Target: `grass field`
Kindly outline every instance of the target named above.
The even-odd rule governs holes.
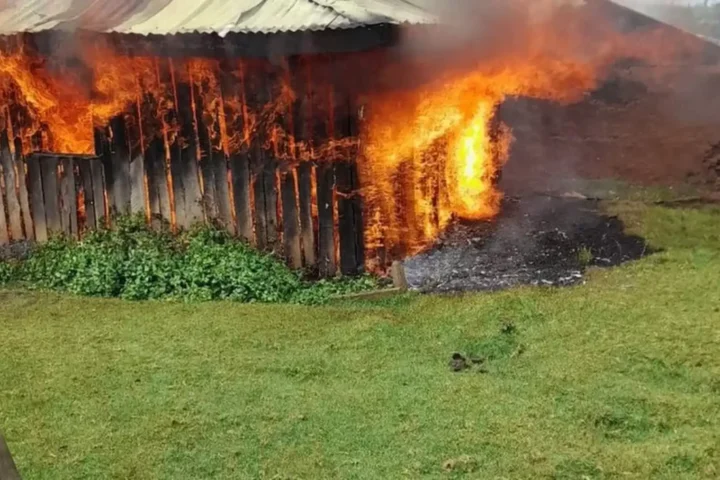
[[[608,205],[663,252],[617,269],[591,271],[586,285],[564,289],[531,288],[458,297],[407,296],[376,304],[341,304],[325,307],[253,306],[225,303],[135,303],[0,289],[0,425],[25,479],[138,479],[275,478],[279,479],[514,478],[598,479],[605,478],[720,478],[720,208],[670,209],[631,201]],[[455,351],[487,357],[484,366],[453,374],[447,364]]]

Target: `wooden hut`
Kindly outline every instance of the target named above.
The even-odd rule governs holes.
[[[0,244],[24,239],[43,241],[54,231],[76,236],[119,213],[144,212],[149,221],[168,221],[176,228],[186,228],[197,221],[215,221],[260,248],[284,255],[291,266],[317,270],[323,276],[358,273],[363,267],[362,209],[358,195],[356,166],[357,104],[332,71],[337,57],[393,44],[399,24],[431,23],[435,18],[422,8],[397,0],[269,0],[136,0],[130,1],[42,0],[31,2],[4,2],[0,15],[2,85],[0,151],[3,178],[0,199]]]

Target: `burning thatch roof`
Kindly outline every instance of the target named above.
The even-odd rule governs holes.
[[[344,29],[367,25],[408,23],[413,24],[434,23],[435,17],[428,10],[411,2],[401,0],[114,0],[0,0],[0,34],[7,35],[16,33],[81,28],[93,31],[148,35],[153,34],[163,35],[194,32],[224,35],[230,32],[241,33],[265,33]]]

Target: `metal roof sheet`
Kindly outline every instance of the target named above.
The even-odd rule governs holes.
[[[436,17],[421,5],[429,0],[164,0],[0,0],[0,34],[4,35],[25,32],[35,32],[47,30],[81,28],[94,31],[138,34],[215,33],[222,35],[232,32],[264,33],[349,28],[366,25],[412,23],[416,24],[435,23]]]

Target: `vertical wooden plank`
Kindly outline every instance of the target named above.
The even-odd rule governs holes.
[[[24,157],[24,134],[27,134],[28,127],[31,122],[24,106],[22,106],[16,97],[8,110],[10,121],[8,127],[12,129],[12,133],[8,129],[8,136],[11,149],[14,157],[13,159],[17,176],[18,193],[22,215],[22,220],[26,239],[30,240],[34,240],[34,229],[32,219],[32,213],[30,209],[27,185],[27,169]]]
[[[45,242],[48,238],[48,233],[45,212],[45,204],[43,196],[43,186],[39,161],[37,155],[32,155],[27,159],[28,175],[28,184],[30,200],[30,204],[32,212],[34,229],[34,237],[37,242]]]
[[[265,208],[266,219],[267,239],[269,247],[274,250],[280,247],[279,242],[280,238],[278,228],[278,169],[279,163],[275,153],[275,148],[271,147],[265,151],[264,176]],[[264,100],[268,103],[273,101],[274,90],[277,89],[278,76],[278,72],[270,67],[260,80],[263,86],[266,90]],[[268,132],[276,125],[266,124],[264,128],[265,132]],[[267,120],[275,122],[278,121],[277,117],[272,116]],[[265,144],[272,143],[266,141]]]
[[[44,156],[39,159],[41,172],[47,227],[49,234],[62,232],[61,216],[58,185],[58,165],[59,159],[56,157]]]
[[[355,162],[356,151],[348,152],[349,157],[335,164],[338,199],[337,198],[340,261],[340,270],[343,275],[356,275],[361,272],[363,263],[362,226],[358,230],[358,225],[362,225],[362,220],[357,218],[361,213],[361,207],[357,190],[357,172]],[[357,134],[357,126],[349,96],[344,93],[336,92],[334,106],[334,116],[335,124],[334,133],[336,138],[351,138]]]
[[[358,225],[362,225],[360,208],[358,196],[356,191],[357,185],[357,173],[352,162],[343,160],[335,165],[338,196],[338,216],[340,252],[340,270],[343,275],[356,275],[361,272],[363,263],[362,228],[358,229]]]
[[[256,156],[253,161],[253,169],[254,173],[253,177],[254,219],[255,242],[258,249],[263,250],[268,249],[266,205],[265,196],[265,169],[263,163],[264,157],[261,149],[255,147]]]
[[[328,162],[323,162],[316,167],[317,180],[318,225],[318,271],[321,277],[331,277],[335,275],[337,270],[337,265],[335,253],[335,246],[334,231],[335,221],[333,203],[335,180],[333,165]]]
[[[102,159],[94,159],[89,162],[91,172],[93,189],[93,205],[95,210],[96,224],[98,228],[106,224],[107,220],[105,217],[107,210],[106,200],[105,195],[106,189],[104,177],[104,169]]]
[[[0,164],[4,175],[5,191],[5,206],[7,210],[9,231],[13,240],[19,240],[24,238],[22,224],[22,214],[16,188],[16,175],[13,154],[10,148],[7,131],[3,131],[0,137]]]
[[[308,146],[312,140],[312,129],[311,125],[313,114],[311,89],[312,81],[309,66],[303,62],[300,57],[289,58],[289,69],[290,81],[296,97],[293,106],[293,130],[297,148],[296,156],[300,163],[297,169],[298,199],[301,243],[305,267],[316,267],[316,250],[312,211],[312,182],[313,168],[309,158],[304,158],[309,152]]]
[[[130,210],[133,214],[145,212],[146,203],[145,180],[145,173],[144,158],[142,153],[139,152],[133,155],[129,168],[130,184],[130,189],[131,193],[130,198]]]
[[[160,203],[158,209],[163,212],[163,217],[169,221],[174,229],[177,225],[177,208],[175,194],[176,189],[172,166],[173,151],[177,151],[176,162],[179,157],[179,151],[176,144],[177,140],[176,130],[177,122],[175,83],[173,66],[169,58],[158,58],[155,63],[159,95],[152,99],[158,106],[153,111],[162,112],[160,116],[155,115],[158,123],[156,130],[161,145],[156,145],[153,152],[154,160],[153,170],[155,173],[153,183],[156,187],[156,193]],[[165,186],[163,189],[159,175],[161,168],[164,175],[164,182]],[[180,210],[184,213],[184,198],[181,198],[182,203]],[[167,213],[165,213],[165,201],[167,201]]]
[[[265,204],[266,226],[266,232],[268,247],[274,250],[279,247],[278,216],[278,204],[277,161],[271,157],[266,157],[264,176],[263,177],[264,182]]]
[[[74,160],[70,157],[64,157],[60,159],[61,172],[60,179],[60,193],[61,203],[60,207],[61,215],[61,222],[63,230],[67,235],[77,236],[78,232],[78,220],[76,184],[74,169]]]
[[[104,211],[105,223],[108,227],[111,223],[114,206],[116,204],[114,182],[115,180],[112,165],[112,158],[109,140],[105,129],[96,128],[94,131],[95,147],[96,154],[100,160],[101,169],[93,167],[93,176],[94,184],[96,184],[98,171],[101,171],[103,179],[103,196],[105,199],[103,203]],[[99,189],[95,188],[95,194],[97,195]]]
[[[265,122],[255,126],[255,130],[249,133],[249,150],[252,180],[254,228],[256,244],[257,248],[264,250],[272,246],[275,239],[271,231],[276,226],[269,224],[275,204],[270,201],[274,191],[274,161],[269,156],[269,151],[265,147],[267,137],[266,133],[268,126]],[[244,90],[246,101],[246,108],[258,117],[264,109],[269,99],[268,94],[267,78],[263,69],[257,66],[247,66],[244,76]]]
[[[234,233],[233,221],[230,204],[230,195],[228,181],[228,168],[227,159],[222,151],[213,151],[212,162],[214,170],[215,187],[218,219],[220,222],[229,232]]]
[[[128,167],[130,191],[130,212],[133,214],[144,214],[147,219],[150,213],[147,211],[148,199],[145,159],[144,150],[146,146],[143,128],[142,94],[136,99],[134,107],[131,112],[125,118],[125,125],[129,155],[129,167]],[[138,90],[143,89],[138,80]]]
[[[230,172],[230,185],[227,196],[232,199],[232,205],[228,204],[229,214],[235,221],[234,231],[242,238],[250,242],[253,240],[251,202],[249,171],[248,142],[250,135],[250,128],[244,89],[244,64],[240,62],[233,62],[226,59],[220,61],[220,92],[222,100],[222,111],[217,114],[222,116],[225,132],[221,130],[220,134],[226,136],[222,141],[228,156],[227,161],[227,167]]]
[[[145,166],[147,170],[150,211],[153,224],[157,227],[164,220],[169,221],[171,217],[170,202],[165,159],[164,143],[162,138],[154,138],[145,152]]]
[[[233,197],[236,221],[237,223],[237,232],[240,237],[249,242],[253,243],[253,222],[251,204],[250,175],[249,158],[246,152],[231,155],[230,160],[230,164],[232,179]]]
[[[93,184],[92,170],[91,163],[96,160],[88,159],[79,159],[75,160],[76,165],[77,165],[83,192],[83,197],[85,213],[85,223],[83,228],[88,229],[97,229],[97,217],[94,204],[95,198]]]
[[[185,215],[184,227],[203,221],[203,214],[202,195],[199,181],[198,162],[198,144],[197,135],[193,112],[191,86],[186,83],[177,83],[176,88],[178,103],[177,107],[180,126],[180,133],[183,143],[180,149],[180,168],[178,173],[182,178],[182,186],[184,195]],[[172,178],[175,179],[175,173]]]
[[[351,208],[354,224],[353,229],[357,269],[355,273],[362,273],[365,269],[365,239],[363,211],[364,211],[363,198],[360,192],[361,188],[359,169],[358,163],[360,152],[359,147],[354,151],[354,155],[350,160],[350,188],[353,193],[352,197],[350,198]],[[358,106],[356,97],[351,97],[349,105],[349,136],[359,140],[360,138],[360,130],[361,114]]]
[[[222,92],[216,84],[193,77],[193,87],[195,107],[195,122],[197,126],[200,155],[200,163],[203,180],[204,196],[204,202],[207,216],[215,220],[230,232],[234,233],[230,203],[228,181],[228,172],[226,151],[229,147],[224,136],[228,133],[223,130],[225,112],[221,110],[222,102],[215,102],[210,105],[205,105],[204,96],[208,95],[215,100],[221,99]]]
[[[187,211],[184,184],[184,170],[182,162],[182,148],[177,138],[170,146],[170,168],[172,179],[172,184],[176,223],[178,227],[185,229],[190,227],[191,221]]]
[[[213,168],[213,152],[208,129],[203,120],[204,106],[203,98],[200,90],[201,86],[196,83],[196,79],[191,77],[192,99],[194,103],[192,107],[193,113],[193,121],[196,129],[197,139],[198,162],[202,181],[202,204],[206,218],[216,220],[218,217],[218,207],[215,176],[215,168]]]
[[[124,117],[120,115],[110,119],[111,139],[110,147],[111,151],[111,160],[113,197],[112,210],[118,214],[129,214],[131,203],[130,148],[128,141],[128,134]]]
[[[27,164],[22,152],[23,152],[22,142],[16,138],[15,147],[15,162],[17,169],[19,190],[18,191],[22,213],[24,230],[26,239],[31,240],[35,240],[34,231],[34,227],[32,217],[32,213],[29,200],[28,187]]]
[[[283,243],[284,253],[289,265],[293,268],[302,268],[302,257],[300,244],[299,225],[295,170],[293,169],[282,175],[281,188],[282,209]]]
[[[313,167],[310,162],[303,162],[298,167],[298,196],[299,206],[300,234],[305,267],[313,267],[316,265],[316,250],[312,211],[312,183]]]
[[[215,178],[216,169],[213,164],[218,158],[211,154],[201,154],[199,165],[203,183],[203,198],[202,203],[206,218],[216,220],[219,218],[218,200],[218,196],[216,188],[217,184]]]
[[[9,234],[7,226],[6,213],[4,197],[0,191],[0,245],[8,244],[9,240]]]

